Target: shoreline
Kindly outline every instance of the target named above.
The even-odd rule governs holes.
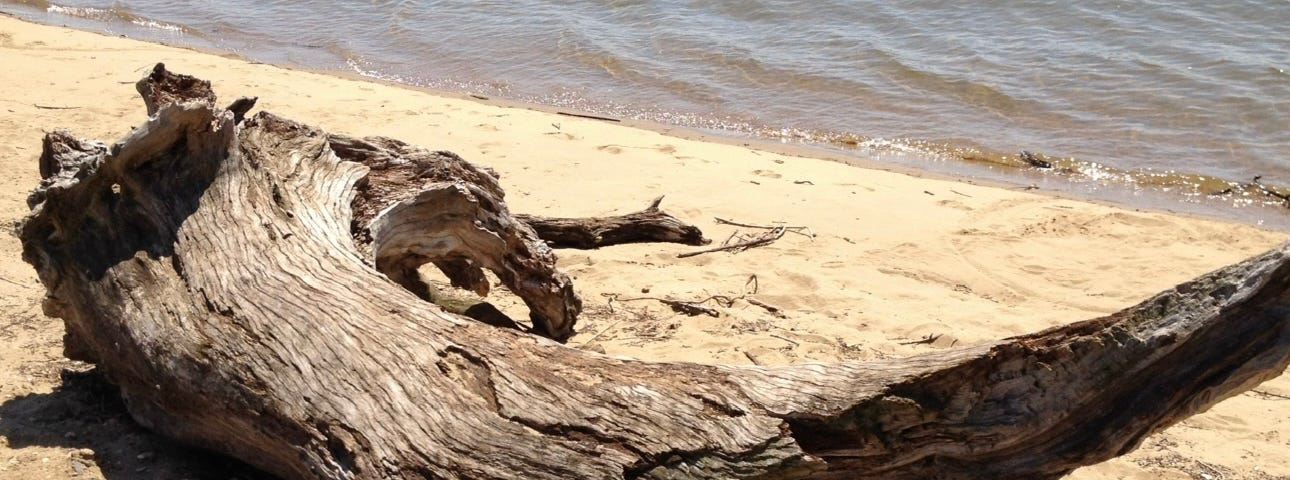
[[[829,160],[856,167],[992,187],[1034,190],[1048,196],[1145,211],[1151,211],[1240,223],[1290,233],[1290,205],[1261,193],[1248,182],[1196,174],[1137,170],[1122,170],[1069,158],[1044,157],[1057,167],[1045,170],[1022,167],[1014,155],[934,141],[929,142],[913,139],[892,139],[893,145],[925,144],[915,152],[885,151],[848,142],[814,141],[791,138],[769,138],[742,131],[716,131],[653,120],[614,118],[615,123],[685,139],[744,147],[776,154]],[[283,69],[381,85],[481,104],[555,114],[564,112],[603,116],[598,111],[582,112],[551,105],[404,83],[356,71],[256,61],[241,53],[200,45],[198,41],[174,43],[152,39],[139,39],[119,34],[123,38],[258,64],[272,65]],[[20,21],[108,36],[113,36],[98,28],[43,23],[9,11],[0,14]],[[1181,191],[1204,184],[1210,189],[1186,194]],[[1269,185],[1276,194],[1290,194],[1290,189]],[[1142,181],[1166,177],[1167,182],[1157,185]],[[1097,177],[1116,177],[1133,179],[1109,181]],[[1214,193],[1224,189],[1236,192],[1225,196]],[[68,17],[81,22],[94,22],[87,19]],[[181,32],[184,38],[198,38]]]
[[[862,361],[971,345],[1111,313],[1189,278],[1253,254],[1287,239],[1287,234],[1234,222],[1141,210],[946,179],[922,171],[911,174],[743,147],[735,142],[696,141],[665,132],[490,103],[412,88],[251,62],[220,55],[44,25],[0,15],[0,59],[11,67],[0,72],[0,168],[0,216],[11,224],[26,215],[25,195],[36,182],[41,132],[66,127],[79,137],[115,141],[144,119],[144,108],[132,86],[155,62],[210,81],[224,102],[239,95],[260,96],[258,108],[342,134],[387,136],[435,149],[447,149],[498,171],[513,212],[585,217],[638,210],[655,196],[667,195],[661,208],[700,227],[717,241],[737,232],[712,220],[713,216],[755,223],[783,222],[811,227],[813,239],[790,235],[772,245],[733,255],[724,253],[676,259],[688,246],[640,244],[593,251],[559,251],[561,269],[571,276],[587,307],[572,347],[655,360],[742,364]],[[202,478],[196,453],[165,449],[168,442],[131,426],[117,407],[114,426],[94,415],[93,391],[78,390],[86,366],[61,358],[62,322],[42,316],[42,292],[13,235],[0,238],[0,425],[0,475],[27,478]],[[1152,437],[1127,456],[1076,471],[1070,479],[1198,478],[1199,473],[1249,479],[1290,478],[1290,402],[1290,379],[1282,377],[1240,395]],[[782,308],[787,318],[777,318],[759,309],[729,309],[720,318],[686,317],[657,304],[610,302],[611,295],[698,299],[714,294],[745,294],[751,275],[757,278],[758,298]],[[498,291],[488,299],[513,317],[522,318],[522,307]],[[931,343],[909,342],[936,334]]]

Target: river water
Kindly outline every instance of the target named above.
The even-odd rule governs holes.
[[[1285,0],[1213,1],[983,1],[977,2],[830,0],[725,0],[301,1],[0,0],[0,9],[27,19],[233,52],[257,61],[344,71],[410,84],[678,125],[714,133],[795,143],[947,173],[1066,191],[1095,198],[1213,215],[1290,228],[1290,209],[1278,196],[1290,182],[1290,3]],[[1017,153],[1027,150],[1054,168],[1033,168]]]

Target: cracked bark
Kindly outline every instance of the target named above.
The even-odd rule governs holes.
[[[644,210],[623,215],[604,217],[576,218],[563,218],[518,214],[514,217],[533,228],[537,234],[553,248],[595,249],[605,246],[631,243],[654,242],[667,242],[698,246],[710,243],[698,228],[660,210],[659,205],[664,197],[657,197]]]
[[[495,176],[451,154],[420,149],[389,139],[353,139],[260,113],[236,123],[234,113],[202,97],[159,104],[154,116],[111,148],[57,132],[46,138],[41,184],[29,199],[33,212],[19,227],[26,261],[35,266],[46,289],[45,312],[65,320],[67,356],[96,363],[143,425],[174,439],[228,454],[285,478],[945,478],[949,479],[1052,478],[1129,451],[1146,436],[1281,372],[1290,360],[1290,247],[1285,246],[1186,283],[1114,315],[987,344],[901,359],[827,365],[747,367],[633,361],[573,350],[543,338],[493,327],[450,314],[408,292],[407,268],[437,259],[458,272],[453,280],[476,289],[479,268],[499,270],[536,300],[530,306],[554,334],[573,331],[560,317],[578,309],[571,285],[549,265],[550,250],[507,212]]]

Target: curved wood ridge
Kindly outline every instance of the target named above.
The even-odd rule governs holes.
[[[25,259],[36,268],[48,292],[44,310],[66,322],[68,356],[93,362],[119,387],[134,418],[162,435],[227,454],[290,479],[481,478],[873,478],[1014,479],[1057,478],[1073,469],[1126,453],[1146,436],[1281,372],[1290,360],[1290,247],[1285,246],[1178,286],[1117,314],[1011,339],[902,359],[826,365],[744,367],[634,361],[578,351],[549,340],[453,316],[409,293],[410,269],[429,260],[450,272],[455,283],[482,290],[477,272],[487,267],[524,297],[545,329],[558,339],[571,333],[579,302],[546,245],[507,211],[496,176],[451,154],[424,150],[387,139],[356,139],[327,133],[262,112],[237,123],[232,112],[204,98],[161,105],[149,120],[109,148],[58,132],[47,136],[41,184],[32,195],[32,213],[20,227]]]

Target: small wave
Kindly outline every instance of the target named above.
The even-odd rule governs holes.
[[[45,7],[47,12],[56,14],[101,21],[130,21],[131,19],[128,13],[118,9],[114,8],[76,7],[65,6],[54,4],[49,4]]]
[[[186,26],[156,20],[133,14],[123,8],[115,6],[106,8],[65,6],[46,2],[40,2],[48,13],[63,15],[84,19],[105,22],[123,22],[148,29],[183,34],[190,34],[194,31]],[[35,2],[31,3],[35,7]]]
[[[44,9],[48,8],[49,4],[46,0],[4,0],[0,2],[0,3],[4,3],[13,4],[36,8],[40,9]]]

